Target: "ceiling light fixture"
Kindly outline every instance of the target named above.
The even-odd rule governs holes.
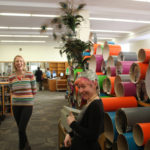
[[[105,37],[97,37],[98,40],[107,40],[105,39],[113,40],[115,38],[111,38],[107,37],[109,38]]]
[[[30,17],[48,17],[49,18],[58,17],[58,15],[54,15],[40,14],[34,14],[20,13],[0,13],[1,16],[17,16]]]
[[[20,13],[0,13],[1,16],[19,16],[30,17],[31,15],[30,14]]]
[[[145,19],[145,21],[141,20],[134,20],[122,19],[108,18],[101,18],[92,17],[88,18],[91,20],[104,21],[111,21],[122,22],[137,23],[150,24],[150,21],[146,21]],[[20,13],[0,13],[1,16],[15,16],[30,17],[45,17],[50,18],[59,17],[59,15],[55,15],[41,14],[34,14]],[[150,0],[132,0],[135,1],[146,2],[150,2]]]
[[[46,43],[46,41],[20,41],[6,40],[0,40],[1,43]]]
[[[41,28],[39,27],[8,27],[0,26],[0,29],[10,29],[23,30],[41,30]],[[53,28],[47,28],[47,30],[53,30]]]
[[[40,14],[31,14],[32,17],[46,17],[50,18],[59,17],[59,15],[52,15]]]
[[[147,21],[135,20],[122,19],[118,19],[106,18],[96,18],[92,17],[88,19],[92,20],[103,21],[111,21],[120,22],[124,22],[137,23],[150,24],[150,21]]]
[[[133,34],[133,32],[127,31],[120,31],[108,30],[89,30],[92,32],[102,32],[115,33],[128,33]]]
[[[8,29],[8,27],[0,26],[0,29]]]
[[[145,2],[150,2],[150,0],[132,0],[132,1]]]
[[[50,36],[46,35],[42,36],[43,35],[0,35],[0,37],[31,37],[44,38],[48,38]]]
[[[38,27],[8,27],[8,29],[17,29],[21,30],[19,29],[23,30],[21,29],[27,30],[31,29],[32,30],[40,30],[40,28]]]

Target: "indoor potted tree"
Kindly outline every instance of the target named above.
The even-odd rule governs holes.
[[[85,67],[84,66],[88,59],[83,59],[82,55],[84,51],[88,49],[90,51],[92,44],[90,41],[85,42],[77,38],[77,31],[76,29],[80,26],[82,21],[84,20],[83,16],[79,15],[79,11],[80,11],[84,8],[85,4],[79,4],[75,9],[73,6],[73,2],[68,0],[68,1],[59,3],[61,10],[61,15],[58,17],[53,18],[49,24],[42,25],[42,27],[41,31],[44,32],[48,26],[49,25],[53,25],[53,36],[55,40],[60,39],[58,40],[62,40],[63,43],[61,47],[60,48],[60,54],[66,53],[68,61],[69,64],[74,68],[82,68],[84,71]],[[75,66],[73,65],[76,64]]]

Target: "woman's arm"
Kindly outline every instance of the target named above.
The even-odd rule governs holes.
[[[35,77],[32,73],[31,77],[30,81],[31,79],[31,84],[32,94],[35,95],[37,91],[36,86],[36,82]]]
[[[8,79],[10,90],[11,94],[13,92],[12,89],[12,80],[10,75],[8,78]]]
[[[71,145],[71,138],[69,134],[66,134],[64,141],[65,148],[66,147],[72,146]]]

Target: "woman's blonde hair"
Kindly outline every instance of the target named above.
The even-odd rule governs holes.
[[[26,66],[24,58],[20,55],[16,55],[14,58],[13,63],[13,71],[16,72],[17,70],[15,66],[15,61],[17,57],[19,57],[23,59],[24,65],[24,69],[22,70],[26,71]]]

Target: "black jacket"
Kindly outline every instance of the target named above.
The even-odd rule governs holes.
[[[94,100],[88,107],[85,112],[80,122],[75,121],[69,126],[72,128],[73,132],[70,133],[71,137],[72,137],[72,141],[71,150],[100,150],[100,147],[98,143],[98,138],[100,134],[104,132],[104,112],[103,105],[101,100]]]
[[[37,83],[38,82],[42,81],[42,76],[43,74],[41,70],[37,70],[35,73]]]

